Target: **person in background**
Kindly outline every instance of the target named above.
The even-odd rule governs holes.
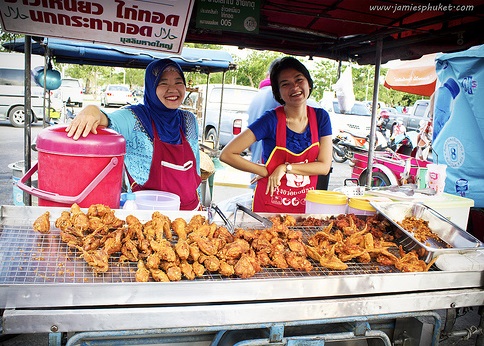
[[[145,74],[145,92],[143,98],[143,104],[132,105],[107,114],[95,105],[88,105],[76,116],[66,129],[67,135],[75,140],[82,136],[86,137],[91,133],[96,134],[98,126],[109,127],[124,136],[127,145],[125,159],[125,164],[129,181],[132,191],[147,190],[156,190],[170,192],[176,194],[180,197],[180,210],[194,210],[199,208],[200,202],[198,188],[201,182],[199,162],[198,125],[194,113],[179,109],[184,99],[186,91],[186,83],[183,71],[177,63],[169,59],[163,59],[154,61],[148,65]]]
[[[232,140],[221,152],[220,158],[223,162],[243,171],[254,173],[257,184],[254,194],[253,210],[257,212],[300,213],[305,213],[305,198],[307,191],[316,188],[318,175],[325,175],[329,173],[332,161],[332,132],[329,114],[321,108],[314,108],[307,105],[307,101],[313,88],[313,81],[307,68],[294,57],[285,57],[277,61],[271,69],[270,76],[271,86],[274,97],[282,106],[267,111],[244,131]],[[244,159],[240,154],[257,140],[261,140],[263,145],[263,158],[264,165],[255,163]]]

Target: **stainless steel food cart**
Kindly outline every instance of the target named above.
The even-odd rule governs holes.
[[[261,337],[246,333],[245,345],[323,345],[325,341],[377,338],[385,345],[419,339],[409,334],[426,331],[431,337],[429,344],[436,344],[442,325],[436,310],[484,306],[483,272],[479,270],[442,271],[435,269],[428,272],[404,273],[372,264],[350,264],[349,269],[343,272],[316,270],[306,272],[265,268],[250,279],[226,278],[211,274],[197,280],[162,283],[151,282],[139,283],[134,281],[135,264],[111,265],[109,272],[97,275],[62,242],[55,228],[49,235],[42,235],[31,230],[33,221],[48,209],[51,213],[51,220],[56,220],[63,208],[2,206],[0,229],[0,309],[4,309],[2,320],[3,334],[51,333],[50,344],[60,346],[62,332],[71,334],[68,345],[85,340],[124,340],[121,344],[149,341],[159,337],[188,344],[190,340],[210,340],[214,346],[226,331],[248,330],[267,331],[267,335]],[[136,215],[141,219],[151,217],[151,211],[137,211]],[[190,218],[191,212],[178,212],[177,216]],[[127,211],[117,210],[116,215],[122,219]],[[303,331],[289,336],[290,329],[299,329]],[[391,335],[382,331],[392,329]],[[349,324],[350,328],[336,327]],[[323,326],[332,326],[329,331]]]

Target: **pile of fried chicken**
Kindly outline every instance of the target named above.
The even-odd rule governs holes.
[[[250,230],[238,228],[233,235],[223,226],[208,222],[203,215],[194,215],[189,222],[182,218],[171,219],[157,211],[153,212],[151,220],[143,223],[135,215],[128,215],[124,221],[116,217],[114,210],[101,204],[91,205],[85,214],[75,203],[69,211],[63,211],[54,224],[60,231],[61,239],[70,247],[80,251],[81,256],[96,273],[103,273],[109,270],[109,260],[112,255],[119,256],[119,262],[137,262],[135,278],[137,282],[158,281],[177,281],[183,278],[192,280],[209,272],[218,273],[224,277],[250,278],[265,267],[290,268],[301,271],[311,271],[313,267],[309,257],[327,269],[342,270],[349,268],[346,263],[353,260],[364,263],[374,260],[383,265],[393,265],[401,271],[426,271],[430,267],[413,252],[407,253],[400,247],[398,256],[389,252],[388,247],[397,247],[385,230],[386,224],[372,217],[362,220],[351,214],[328,218],[324,220],[305,218],[298,221],[291,215],[271,217],[272,228]],[[48,211],[34,222],[34,229],[42,233],[49,233],[44,227],[50,224]],[[291,229],[291,226],[318,226],[319,230],[304,242],[302,231]]]

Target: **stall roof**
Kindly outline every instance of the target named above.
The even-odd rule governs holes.
[[[230,53],[218,50],[191,48],[185,47],[180,55],[151,51],[141,51],[138,49],[100,44],[52,38],[41,40],[32,40],[32,54],[40,55],[44,55],[47,47],[49,51],[49,55],[55,57],[56,63],[66,63],[83,65],[112,66],[131,68],[144,68],[151,62],[156,59],[163,58],[170,58],[176,61],[186,71],[195,71],[204,73],[219,72],[234,69],[235,67]],[[19,52],[24,52],[24,37],[2,45],[7,49]]]
[[[484,43],[482,32],[484,25],[484,0],[449,0],[445,1],[425,0],[296,0],[261,0],[260,5],[260,22],[258,34],[217,31],[196,28],[197,1],[194,9],[185,42],[233,45],[243,48],[278,51],[292,55],[324,57],[337,60],[352,60],[362,64],[375,64],[376,39],[381,38],[383,42],[382,63],[397,59],[416,59],[427,53],[459,51]]]

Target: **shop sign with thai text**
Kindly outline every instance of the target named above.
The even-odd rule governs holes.
[[[240,32],[258,34],[259,30],[260,1],[256,0],[199,0],[197,3],[196,27],[207,29]]]
[[[0,17],[4,31],[36,36],[64,38],[111,44],[158,51],[180,54],[182,50],[195,0],[106,0],[90,1],[68,0],[2,0],[0,4]]]

